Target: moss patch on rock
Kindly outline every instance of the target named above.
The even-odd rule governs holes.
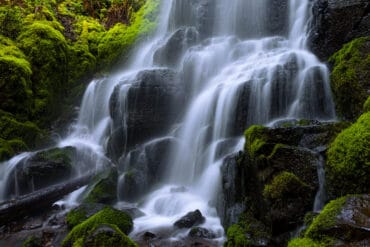
[[[327,176],[328,190],[334,196],[339,196],[354,193],[366,193],[370,191],[370,112],[364,114],[350,127],[341,132],[330,146],[327,153],[328,161],[325,168]]]
[[[343,118],[347,120],[355,120],[362,112],[364,103],[369,96],[370,82],[369,80],[370,76],[370,37],[363,37],[354,40],[347,44],[330,58],[330,61],[334,66],[331,76],[331,84],[335,99],[338,114]]]
[[[122,234],[128,234],[132,230],[133,224],[131,217],[127,214],[119,210],[114,209],[110,207],[107,207],[95,214],[80,224],[74,227],[70,233],[66,237],[63,241],[62,246],[66,247],[67,246],[76,246],[75,244],[81,243],[85,243],[88,239],[91,234],[93,234],[96,229],[102,225],[108,225],[112,227],[122,236],[125,236]]]
[[[370,112],[370,96],[369,96],[364,105],[364,112],[367,113],[365,112]]]
[[[90,184],[87,190],[88,190],[87,196],[82,200],[86,203],[102,203],[109,204],[115,202],[117,198],[117,173],[116,169],[112,168],[96,176],[93,181],[91,185]]]

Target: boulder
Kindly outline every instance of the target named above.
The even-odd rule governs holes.
[[[334,53],[340,49],[342,45],[356,38],[370,35],[370,4],[368,0],[315,0],[313,6],[313,16],[311,26],[311,31],[309,35],[309,46],[316,55],[324,61]]]
[[[199,227],[195,227],[191,229],[189,233],[189,237],[196,238],[212,239],[216,238],[216,235],[211,231],[205,228]]]
[[[194,27],[181,27],[172,34],[167,40],[162,47],[157,50],[154,54],[154,63],[160,66],[176,67],[180,61],[181,58],[187,49],[193,45],[197,43],[198,37],[198,33]]]
[[[195,211],[187,213],[186,215],[182,217],[174,223],[174,227],[175,226],[179,228],[190,228],[204,223],[205,222],[205,218],[199,210],[195,210]]]
[[[176,139],[171,137],[166,137],[164,138],[156,139],[141,146],[131,151],[126,155],[122,156],[119,160],[119,168],[125,173],[124,177],[120,180],[119,187],[119,197],[123,200],[134,201],[146,193],[163,178],[167,170],[167,161],[166,157],[168,157],[169,153],[178,143]]]
[[[138,144],[144,143],[158,136],[163,136],[164,132],[181,116],[182,110],[181,110],[185,100],[185,92],[183,84],[179,82],[179,80],[175,72],[169,69],[153,69],[139,72],[129,84],[126,93],[122,93],[123,88],[127,87],[127,83],[118,84],[115,89],[110,100],[110,112],[113,123],[113,127],[108,146],[108,155],[115,160]]]
[[[310,241],[321,242],[330,239],[333,246],[368,246],[370,243],[370,225],[369,221],[370,213],[370,194],[363,194],[361,195],[352,195],[339,198],[328,203],[320,214],[316,217],[308,228],[304,235],[305,239],[309,239]]]
[[[46,187],[55,184],[57,184],[70,178],[73,174],[73,169],[72,161],[76,154],[76,149],[73,147],[65,147],[63,148],[52,148],[34,153],[29,157],[21,160],[16,166],[16,167],[10,175],[6,186],[5,193],[6,197],[13,195],[23,195]]]

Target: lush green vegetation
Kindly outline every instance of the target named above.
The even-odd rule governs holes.
[[[334,142],[331,145],[327,153],[328,159],[326,170],[329,191],[335,196],[339,196],[354,193],[367,193],[370,189],[370,112],[369,112],[362,115],[358,120],[358,121],[338,135]]]
[[[94,233],[94,238],[98,245],[90,245],[93,246],[104,246],[99,244],[101,244],[105,241],[119,241],[126,242],[127,245],[120,245],[123,246],[136,246],[126,235],[132,230],[133,224],[131,217],[127,214],[121,211],[114,209],[110,207],[107,207],[102,210],[81,223],[74,227],[64,240],[62,246],[84,246],[85,240],[86,242],[91,234],[100,227],[106,225],[114,229],[115,233],[113,237],[112,235],[113,240],[105,239],[109,236],[104,235],[104,233],[102,237],[104,241],[102,243],[100,238],[96,239]],[[77,223],[81,218],[81,213],[80,213],[69,216],[73,218],[75,218],[72,223]],[[118,236],[118,240],[116,239]]]
[[[335,97],[337,110],[338,114],[345,119],[350,120],[354,120],[363,112],[363,105],[369,95],[370,81],[369,83],[370,73],[370,37],[363,37],[354,40],[347,44],[330,58],[330,61],[334,66],[331,77],[332,85],[332,89]]]
[[[133,44],[153,30],[156,24],[156,19],[159,0],[125,0],[103,1],[88,1],[84,0],[72,1],[21,0],[16,1],[4,0],[0,9],[0,104],[1,118],[6,113],[6,123],[0,126],[1,130],[7,133],[12,132],[10,136],[4,134],[0,135],[0,161],[6,159],[20,151],[34,148],[38,143],[34,141],[30,142],[23,132],[17,132],[19,125],[32,126],[37,137],[33,140],[41,140],[41,133],[38,129],[48,129],[51,125],[63,111],[67,112],[81,95],[87,82],[91,79],[94,74],[104,72],[125,58]],[[13,149],[10,140],[18,140],[26,144]]]

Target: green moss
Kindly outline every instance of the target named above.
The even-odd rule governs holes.
[[[339,196],[352,193],[366,193],[370,191],[370,112],[364,114],[350,127],[341,132],[330,146],[327,153],[328,161],[325,168],[327,177],[328,189],[334,196]]]
[[[325,240],[328,238],[325,235],[326,230],[327,230],[335,225],[336,217],[341,211],[341,209],[344,205],[346,203],[347,197],[343,197],[332,201],[326,205],[320,214],[314,219],[312,223],[307,230],[305,234],[305,237],[320,241],[321,240]]]
[[[43,246],[42,241],[40,238],[33,236],[32,236],[28,238],[23,242],[22,247],[41,247]]]
[[[0,115],[0,138],[7,140],[12,140],[21,138],[21,139],[27,146],[32,147],[38,144],[42,137],[42,133],[38,127],[33,123],[28,121],[24,122],[19,122],[14,118],[7,115]],[[15,147],[17,143],[13,142],[13,146]]]
[[[44,22],[40,21],[36,21],[31,24],[32,25],[26,26],[18,38],[18,41],[21,48],[27,56],[32,66],[33,73],[32,78],[33,84],[32,89],[36,98],[34,108],[33,116],[40,124],[44,124],[55,118],[60,109],[62,100],[65,94],[65,91],[68,85],[67,65],[68,47],[65,39],[61,32]]]
[[[365,37],[356,39],[347,44],[330,58],[330,62],[334,63],[334,68],[331,75],[332,88],[335,98],[337,110],[340,116],[345,119],[352,120],[356,119],[362,112],[363,105],[369,95],[368,89],[370,88],[370,83],[368,79],[370,76],[370,37]]]
[[[117,198],[117,172],[115,169],[111,169],[103,173],[98,175],[94,178],[94,182],[89,186],[87,190],[89,191],[86,197],[83,201],[86,203],[108,203],[106,204],[113,203]]]
[[[282,173],[274,177],[271,183],[266,185],[263,192],[263,196],[267,199],[276,200],[284,198],[289,195],[292,194],[296,194],[302,191],[302,189],[309,188],[309,186],[303,182],[297,176],[292,173],[288,172],[282,172]]]
[[[22,27],[22,14],[21,9],[17,6],[1,6],[0,9],[0,34],[8,37],[14,39],[18,36],[20,31]]]
[[[86,220],[86,215],[87,213],[85,209],[83,208],[77,208],[72,210],[67,214],[66,218],[66,222],[69,228],[72,228],[81,223],[85,220]]]
[[[75,149],[76,148],[70,147],[67,147],[63,148],[54,148],[43,151],[38,152],[36,155],[36,159],[38,160],[51,161],[56,162],[67,165],[67,166],[71,167],[72,165],[72,156],[74,155]]]
[[[131,217],[127,214],[121,211],[114,209],[110,207],[107,207],[95,214],[80,224],[74,227],[72,230],[63,241],[62,246],[70,246],[76,242],[80,243],[82,238],[84,243],[92,232],[93,233],[95,229],[103,224],[107,224],[111,225],[116,226],[119,231],[123,234],[128,234],[132,230],[133,224]]]
[[[244,230],[240,225],[236,224],[230,226],[227,231],[227,241],[224,246],[227,247],[246,247],[251,246],[251,242],[247,239],[246,234]]]
[[[252,158],[253,158],[257,157],[261,149],[266,143],[267,138],[266,133],[267,128],[263,126],[254,125],[247,129],[244,134],[246,140],[244,148],[249,154]]]
[[[370,98],[369,96],[365,103],[363,109],[364,107],[364,112],[367,113],[365,112],[370,112]]]
[[[307,238],[297,238],[292,240],[288,243],[288,247],[325,247],[330,246],[324,243],[316,242],[311,239]]]

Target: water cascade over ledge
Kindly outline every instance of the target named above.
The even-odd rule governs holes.
[[[92,81],[86,90],[77,121],[72,127],[73,131],[59,143],[59,147],[73,146],[86,155],[94,155],[96,163],[91,167],[78,169],[79,174],[91,170],[95,170],[111,162],[115,163],[119,171],[118,191],[119,205],[129,203],[140,208],[144,215],[134,220],[134,231],[130,234],[134,239],[146,232],[152,232],[174,241],[187,236],[189,230],[173,227],[175,221],[190,212],[199,210],[206,220],[200,225],[215,234],[214,244],[221,245],[224,240],[224,231],[215,208],[215,202],[220,185],[220,168],[225,157],[242,149],[243,145],[242,133],[249,126],[255,124],[266,124],[287,119],[313,119],[326,121],[336,118],[330,90],[328,69],[306,47],[307,28],[310,17],[310,0],[290,0],[282,1],[262,0],[162,0],[157,30],[151,38],[136,47],[126,68],[109,77]],[[15,166],[13,158],[4,169],[9,169]],[[0,183],[6,183],[6,178],[1,178]],[[11,174],[7,171],[0,174]],[[27,154],[18,158],[26,158]]]

